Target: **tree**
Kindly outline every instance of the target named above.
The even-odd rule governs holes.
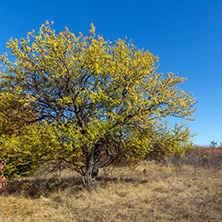
[[[217,141],[216,143],[213,139],[210,143],[210,147],[213,148],[215,148],[217,145]]]
[[[78,37],[69,31],[68,28],[56,35],[55,30],[51,30],[51,25],[47,21],[46,25],[42,25],[37,35],[35,31],[29,32],[26,39],[11,39],[7,44],[15,61],[10,61],[7,55],[1,56],[3,70],[1,76],[2,89],[14,95],[26,97],[26,102],[39,116],[34,120],[40,124],[26,128],[29,136],[17,139],[17,149],[30,154],[37,153],[37,158],[47,160],[56,160],[60,164],[67,164],[82,175],[84,184],[90,189],[96,184],[96,178],[100,168],[120,160],[131,161],[145,158],[156,147],[151,145],[155,138],[161,138],[157,135],[169,134],[161,124],[166,117],[170,116],[179,117],[189,120],[193,120],[195,100],[190,92],[186,93],[177,86],[187,80],[170,72],[166,76],[156,72],[158,57],[154,56],[148,51],[137,49],[132,43],[125,40],[118,40],[113,44],[109,41],[105,41],[103,37],[95,34],[95,28],[91,23],[91,29],[88,36],[84,37],[81,33]],[[189,130],[176,126],[170,137],[172,144],[181,139],[188,143],[187,136],[180,137],[175,135],[189,135]],[[170,153],[176,150],[184,150],[184,146],[177,147],[171,145]]]

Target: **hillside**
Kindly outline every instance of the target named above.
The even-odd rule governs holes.
[[[90,193],[81,188],[79,175],[74,175],[67,171],[62,174],[60,179],[46,178],[29,178],[17,180],[10,182],[5,190],[2,191],[1,202],[0,221],[39,221],[56,221],[60,222],[77,221],[102,221],[106,222],[117,221],[193,221],[197,222],[204,221],[222,221],[222,171],[220,170],[202,168],[196,169],[191,166],[183,166],[181,169],[171,165],[168,167],[162,167],[150,162],[142,163],[134,169],[123,167],[110,168],[100,173],[100,180],[97,191]]]

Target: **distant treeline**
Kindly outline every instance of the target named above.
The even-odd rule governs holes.
[[[207,147],[203,146],[194,146],[196,147],[192,150],[187,151],[184,158],[182,158],[178,155],[176,155],[167,160],[168,163],[172,163],[175,165],[179,166],[179,167],[185,164],[186,165],[191,165],[195,167],[203,166],[204,167],[212,167],[216,169],[222,169],[222,146],[217,147],[215,146],[211,146]]]

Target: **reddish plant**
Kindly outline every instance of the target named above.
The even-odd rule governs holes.
[[[2,188],[6,186],[7,184],[5,181],[5,176],[1,174],[0,177],[0,188]],[[5,160],[1,161],[0,166],[0,172],[2,172],[7,162],[6,158]]]

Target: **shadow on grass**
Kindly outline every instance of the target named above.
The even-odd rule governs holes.
[[[106,182],[114,182],[129,183],[136,183],[143,184],[148,182],[148,180],[144,179],[127,178],[119,178],[109,177],[101,178],[103,177],[98,177],[98,181],[102,183],[104,182],[108,183]]]
[[[42,196],[48,197],[46,196],[48,196],[52,193],[64,190],[71,187],[79,187],[80,190],[81,188],[80,184],[81,185],[82,183],[81,178],[74,177],[71,177],[67,178],[41,178],[31,179],[27,178],[10,180],[7,185],[4,189],[0,190],[0,193],[5,196],[10,195],[22,195],[26,197],[33,198],[38,198]]]
[[[53,193],[66,190],[66,189],[70,189],[72,193],[76,193],[84,189],[81,177],[73,176],[72,177],[62,178],[57,177],[57,178],[51,177],[53,178],[44,178],[38,179],[40,178],[32,179],[28,178],[9,180],[7,186],[0,190],[0,194],[5,196],[10,195],[22,195],[28,198],[38,198],[42,196],[47,197],[52,193]],[[105,188],[108,183],[141,183],[139,184],[147,183],[148,181],[144,179],[125,178],[105,177],[99,177],[97,178],[98,184]]]

